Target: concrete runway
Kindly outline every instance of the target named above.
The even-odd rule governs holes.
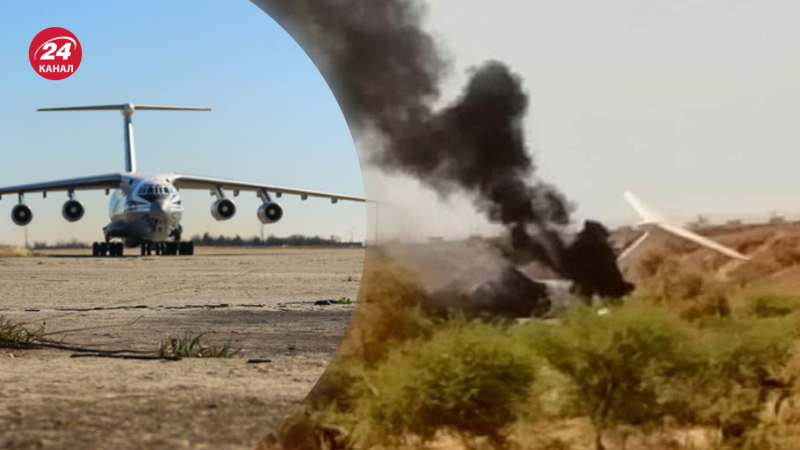
[[[49,251],[32,258],[0,258],[0,316],[43,330],[66,343],[96,348],[156,351],[167,335],[204,334],[207,343],[219,346],[227,342],[243,350],[241,356],[228,359],[185,359],[181,361],[138,361],[98,358],[71,358],[72,351],[0,349],[0,435],[0,448],[185,448],[248,449],[265,436],[303,399],[326,367],[349,321],[352,305],[315,306],[317,300],[357,297],[364,258],[364,249],[266,249],[197,247],[196,256],[100,258],[84,257],[90,250]],[[246,364],[247,359],[271,359],[270,363]]]

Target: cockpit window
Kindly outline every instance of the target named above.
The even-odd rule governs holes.
[[[162,198],[170,196],[171,192],[172,192],[169,186],[157,184],[158,185],[154,185],[149,185],[143,186],[139,189],[138,194],[139,196],[149,201],[153,201],[157,198]]]

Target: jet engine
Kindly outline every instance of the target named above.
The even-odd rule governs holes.
[[[227,198],[220,198],[212,204],[211,211],[212,215],[216,220],[221,221],[231,219],[235,215],[236,211],[236,207],[233,201]]]
[[[63,204],[62,211],[62,215],[67,221],[71,222],[75,222],[79,220],[84,216],[85,210],[81,202],[74,199],[70,199]]]
[[[15,224],[21,226],[25,226],[29,224],[32,220],[33,216],[32,211],[30,207],[23,203],[18,203],[12,210],[12,219]]]
[[[283,214],[283,210],[280,204],[271,202],[265,202],[258,210],[258,217],[261,222],[265,224],[276,223],[281,219]]]

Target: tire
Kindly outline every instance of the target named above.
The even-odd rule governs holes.
[[[106,243],[100,243],[99,246],[99,253],[101,257],[105,257],[107,254],[109,249],[109,245]]]
[[[98,257],[100,253],[99,250],[99,243],[95,242],[94,242],[92,246],[92,256],[94,257]]]
[[[117,256],[122,257],[124,256],[124,244],[120,242],[120,243],[117,244]]]
[[[187,241],[189,242],[181,242],[180,245],[180,251],[181,255],[190,256],[194,254],[194,245],[192,241]]]
[[[176,242],[167,242],[166,245],[167,254],[173,256],[177,255],[178,253],[178,243]]]

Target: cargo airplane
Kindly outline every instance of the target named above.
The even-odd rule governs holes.
[[[310,197],[328,198],[333,203],[343,200],[365,202],[365,198],[340,194],[219,178],[170,173],[142,174],[137,171],[132,116],[136,110],[210,111],[210,108],[122,104],[116,105],[53,108],[44,108],[37,111],[95,111],[118,110],[123,114],[126,172],[6,187],[0,187],[0,199],[5,195],[18,195],[18,203],[13,207],[11,215],[14,223],[20,226],[27,226],[33,219],[33,211],[25,202],[25,194],[41,192],[45,198],[48,192],[63,191],[69,196],[62,208],[62,215],[68,222],[76,222],[84,216],[84,206],[76,197],[76,192],[84,190],[104,190],[111,195],[109,213],[111,222],[103,228],[104,240],[93,244],[93,256],[123,256],[123,247],[141,247],[141,255],[149,255],[154,252],[158,255],[193,255],[194,243],[182,240],[183,228],[180,223],[184,210],[179,192],[183,189],[208,190],[216,199],[211,206],[211,215],[219,221],[231,219],[236,212],[235,202],[226,194],[231,191],[236,198],[241,190],[254,192],[263,201],[257,212],[258,219],[265,224],[278,222],[283,216],[283,208],[273,200],[273,195],[279,199],[283,194],[298,195],[304,200]]]

